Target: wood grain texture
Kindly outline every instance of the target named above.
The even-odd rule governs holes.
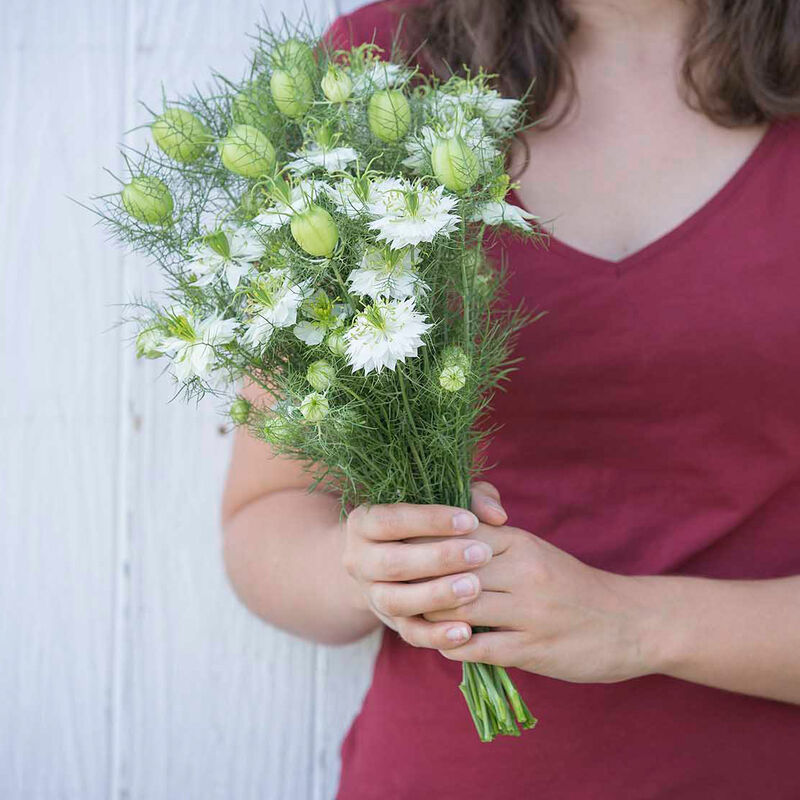
[[[7,0],[0,34],[0,220],[4,254],[0,267],[0,437],[0,796],[5,800],[222,800],[331,798],[338,778],[340,741],[358,708],[370,677],[377,637],[346,648],[322,648],[274,630],[251,617],[236,601],[223,574],[218,525],[219,497],[230,444],[213,401],[197,408],[170,401],[172,386],[157,364],[135,361],[126,331],[114,327],[122,302],[158,285],[152,267],[109,246],[87,213],[64,196],[82,199],[111,188],[100,166],[120,167],[115,147],[123,131],[147,121],[137,99],[158,104],[162,80],[168,94],[187,92],[213,68],[240,77],[256,20],[298,17],[302,7],[290,0],[225,4],[204,0],[75,0],[67,5],[41,0]],[[321,27],[337,11],[334,0],[307,2],[309,17]]]

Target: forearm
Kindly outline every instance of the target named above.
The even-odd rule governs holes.
[[[330,644],[341,644],[357,640],[381,624],[369,609],[357,585],[344,569],[341,557],[344,540],[337,499],[322,493],[309,493],[303,489],[286,489],[261,496],[239,509],[225,524],[225,564],[231,583],[242,602],[258,616],[278,627],[309,639]]]
[[[719,580],[674,576],[637,577],[639,597],[645,610],[642,638],[646,658],[654,671],[685,680],[732,691],[800,704],[800,577],[754,581]]]

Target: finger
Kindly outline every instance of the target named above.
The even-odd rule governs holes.
[[[475,515],[467,510],[441,505],[417,505],[402,503],[381,505],[359,506],[349,515],[348,524],[361,537],[377,541],[393,541],[422,536],[454,536],[474,531],[479,523]]]
[[[504,525],[508,517],[501,503],[499,491],[491,483],[480,481],[472,484],[472,492],[471,509],[482,522],[492,525]]]
[[[442,655],[451,660],[473,662],[497,665],[506,667],[515,665],[515,654],[519,652],[519,633],[508,631],[490,631],[486,632],[474,633],[466,643],[448,648],[441,648]]]
[[[453,621],[467,622],[472,626],[481,626],[497,628],[516,629],[518,625],[518,618],[519,611],[512,594],[505,592],[488,591],[484,588],[474,599],[457,607],[426,612],[423,617],[430,622]]]
[[[406,581],[437,577],[465,571],[488,563],[493,554],[492,547],[487,543],[473,539],[464,539],[460,537],[429,543],[368,542],[362,545],[360,563],[355,567],[363,579],[373,581]]]
[[[418,617],[398,618],[398,632],[406,642],[416,647],[425,647],[433,649],[444,650],[462,645],[472,634],[471,627],[462,623],[453,624],[449,622],[435,623],[428,622]]]
[[[409,617],[444,608],[451,608],[473,599],[480,592],[480,581],[474,573],[461,574],[417,583],[377,582],[371,584],[368,589],[369,600],[376,611],[394,617]]]

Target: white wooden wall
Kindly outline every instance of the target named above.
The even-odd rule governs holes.
[[[270,629],[247,614],[228,589],[221,562],[218,503],[230,443],[213,403],[198,408],[170,401],[171,388],[156,364],[135,361],[126,332],[114,327],[121,303],[154,284],[145,264],[110,247],[87,213],[69,200],[109,190],[112,185],[100,166],[120,167],[116,146],[123,131],[147,120],[136,99],[157,103],[162,79],[169,93],[186,91],[212,67],[237,78],[243,73],[249,33],[263,11],[272,19],[298,16],[301,3],[291,0],[1,0],[0,17],[0,797],[5,800],[322,800],[333,796],[338,774],[338,748],[369,680],[376,639],[343,649],[320,648]],[[307,0],[310,12],[320,25],[358,3]]]

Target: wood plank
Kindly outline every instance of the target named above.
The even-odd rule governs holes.
[[[113,630],[117,445],[117,386],[120,333],[112,328],[121,286],[119,255],[110,250],[88,214],[65,197],[87,198],[102,182],[101,164],[115,164],[115,138],[122,124],[120,93],[123,20],[116,4],[80,3],[70,8],[69,25],[60,29],[56,21],[64,16],[44,1],[14,4],[0,35],[0,108],[0,215],[4,255],[0,275],[0,373],[6,377],[0,408],[0,510],[3,557],[0,561],[0,699],[4,734],[0,739],[0,797],[36,800],[67,797],[97,799],[108,797],[113,684]]]

